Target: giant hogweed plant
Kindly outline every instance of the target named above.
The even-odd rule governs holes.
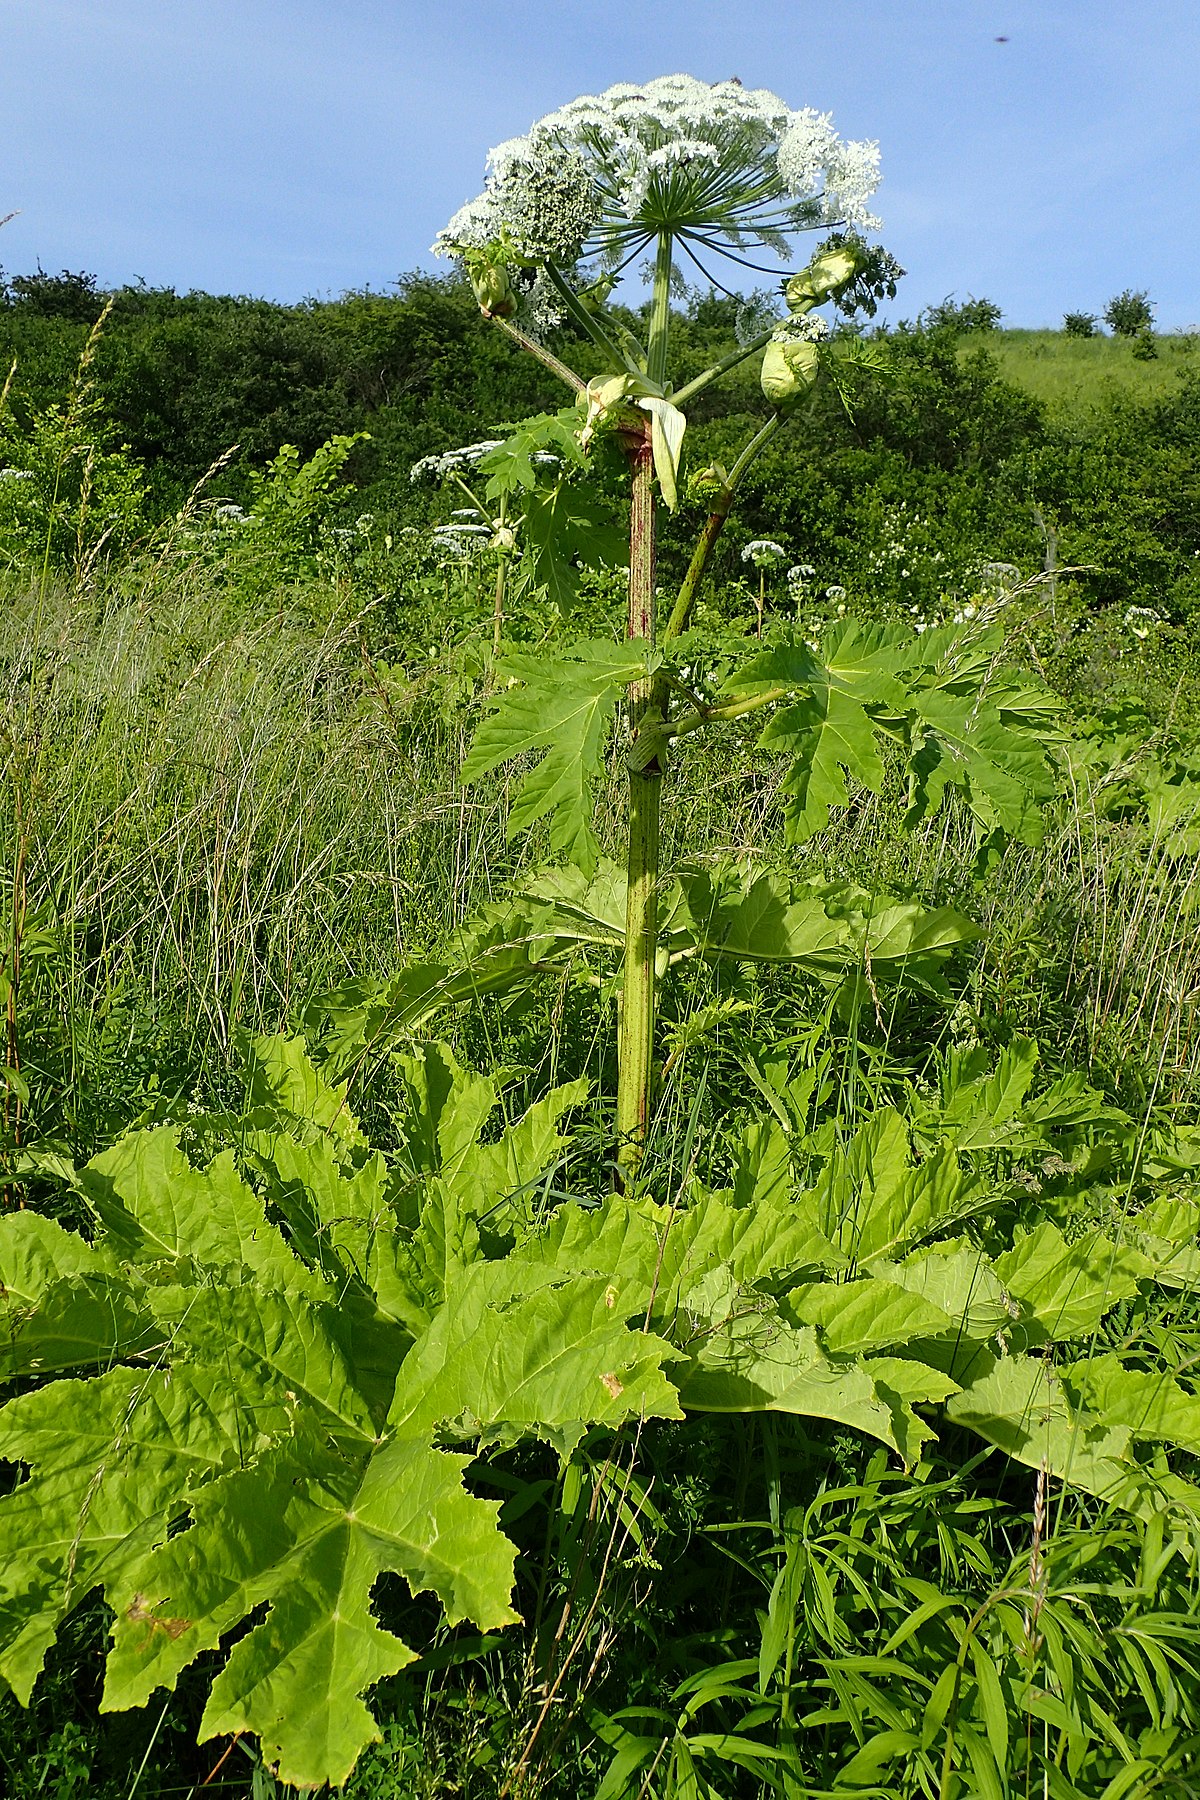
[[[890,759],[908,784],[910,822],[922,819],[958,788],[985,837],[1005,831],[1033,839],[1049,781],[1043,747],[1049,699],[1002,665],[1000,639],[986,632],[913,634],[841,620],[815,649],[795,632],[706,676],[688,633],[696,597],[739,486],[754,461],[827,370],[837,372],[818,307],[892,280],[893,263],[858,235],[877,224],[866,208],[879,170],[875,145],[842,142],[827,115],[791,109],[773,93],[675,76],[576,100],[492,152],[486,189],[452,219],[434,246],[464,264],[483,310],[562,377],[576,393],[575,407],[530,422],[481,460],[489,501],[538,486],[533,453],[553,449],[568,467],[525,512],[527,534],[549,547],[540,563],[553,572],[596,508],[577,476],[603,437],[621,445],[630,474],[627,640],[568,643],[556,657],[513,654],[463,770],[468,782],[530,753],[538,760],[521,778],[508,822],[513,832],[547,821],[550,846],[586,879],[598,864],[591,795],[620,706],[624,708],[628,799],[617,1116],[618,1162],[625,1180],[636,1178],[651,1113],[659,952],[661,795],[671,759],[692,735],[762,712],[760,745],[786,755],[786,824],[792,843],[807,841],[848,798],[848,782],[879,791]],[[671,382],[671,294],[680,266],[717,256],[759,268],[753,257],[789,258],[797,234],[822,226],[835,231],[803,270],[780,275],[786,315],[680,387]],[[684,580],[664,621],[657,613],[655,525],[658,506],[677,506],[687,405],[712,383],[751,355],[761,355],[761,384],[773,412],[730,465],[703,472],[709,511]],[[652,259],[652,290],[644,345],[603,304],[616,274],[644,253]],[[547,316],[569,319],[594,352],[598,372],[572,370],[531,335]],[[807,893],[808,909],[821,914],[821,893]]]

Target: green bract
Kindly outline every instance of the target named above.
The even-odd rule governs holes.
[[[862,257],[852,247],[844,246],[820,254],[813,259],[805,270],[794,276],[785,284],[784,293],[789,312],[804,313],[839,292],[851,282],[862,266]]]
[[[819,351],[816,342],[801,340],[772,340],[765,350],[760,379],[764,396],[780,411],[790,411],[814,384],[819,370]]]

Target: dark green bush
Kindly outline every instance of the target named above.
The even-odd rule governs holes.
[[[1110,299],[1104,313],[1104,320],[1118,336],[1138,337],[1153,330],[1154,320],[1153,307],[1147,291],[1127,289]]]

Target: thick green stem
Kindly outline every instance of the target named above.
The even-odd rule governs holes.
[[[492,655],[494,660],[499,657],[503,627],[508,557],[502,554],[498,559],[494,592],[493,619],[493,634]]]
[[[775,329],[774,324],[748,343],[732,352],[685,384],[672,396],[674,403],[681,406],[712,383],[737,366],[766,347]]]
[[[738,484],[757,456],[783,424],[782,415],[774,414],[757,432],[740,454],[725,484],[714,498],[712,510],[698,539],[694,553],[663,633],[664,643],[678,636],[686,629],[714,548],[731,510]]]
[[[724,526],[734,499],[733,489],[727,485],[715,497],[713,507],[697,541],[690,564],[663,633],[663,642],[669,641],[682,633],[686,628],[715,544]]]
[[[628,883],[626,918],[626,946],[622,1003],[617,1114],[619,1173],[624,1182],[636,1174],[643,1155],[651,1102],[656,1004],[657,896],[659,874],[661,763],[658,759],[644,770],[630,772]]]
[[[619,1176],[626,1183],[636,1175],[643,1152],[650,1110],[655,1013],[655,979],[660,833],[661,756],[656,756],[629,774],[629,833],[627,871],[626,937],[620,1034],[617,1116]],[[641,441],[633,451],[628,632],[631,639],[655,642],[655,512],[653,462],[648,425]],[[647,681],[630,688],[631,722],[635,741],[653,709],[652,684]]]
[[[738,457],[729,475],[728,488],[734,492],[748,469],[772,438],[782,427],[785,421],[783,413],[775,412],[759,429],[746,445]]]
[[[647,369],[648,378],[661,387],[666,384],[670,319],[670,295],[673,245],[671,234],[663,231],[658,238],[650,316]]]
[[[617,1180],[627,1186],[636,1180],[643,1156],[651,1103],[656,1002],[657,911],[660,849],[660,804],[663,773],[672,738],[767,703],[774,695],[741,697],[712,708],[699,707],[674,724],[670,718],[670,681],[648,677],[630,688],[629,817],[625,961],[619,1047]],[[655,612],[655,489],[650,421],[635,426],[628,418],[621,429],[632,467],[628,635],[654,649],[657,639]],[[668,622],[666,638],[677,637],[686,627],[712,552],[743,474],[783,421],[778,415],[767,421],[742,452],[714,502]],[[667,384],[673,239],[665,232],[658,234],[645,374],[661,391]],[[619,367],[642,372],[583,305],[559,271],[547,263],[545,271],[571,319]],[[573,371],[505,320],[494,321],[578,393],[584,385]],[[684,399],[762,346],[756,340],[680,390]],[[497,573],[494,641],[498,647],[503,611],[506,572],[503,558]]]
[[[574,324],[608,356],[614,368],[637,374],[641,373],[634,362],[608,334],[595,316],[585,308],[558,269],[553,264],[545,263],[544,271],[563,303],[564,309]]]
[[[657,911],[660,846],[660,806],[665,740],[653,758],[630,759],[626,934],[620,1035],[617,1114],[619,1179],[627,1183],[636,1177],[643,1154],[651,1103],[656,997]],[[628,636],[656,644],[655,595],[655,513],[654,470],[650,424],[648,420],[630,451],[632,470]],[[647,371],[650,381],[665,384],[668,357],[672,242],[669,233],[659,234],[650,314]],[[632,686],[630,696],[633,750],[640,731],[653,730],[662,718],[655,683],[649,679]]]

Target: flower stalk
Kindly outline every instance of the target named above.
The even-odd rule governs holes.
[[[618,1056],[617,1149],[618,1179],[625,1185],[636,1176],[642,1158],[649,1121],[652,1092],[656,1000],[657,914],[661,840],[660,819],[663,755],[657,755],[642,766],[629,768],[627,883],[625,954]],[[628,638],[656,648],[656,567],[654,467],[651,422],[647,419],[630,451],[632,472],[628,622]],[[672,253],[670,233],[659,234],[650,319],[647,374],[652,382],[665,382],[669,338]],[[649,678],[630,689],[630,722],[633,744],[657,714],[655,683]]]

